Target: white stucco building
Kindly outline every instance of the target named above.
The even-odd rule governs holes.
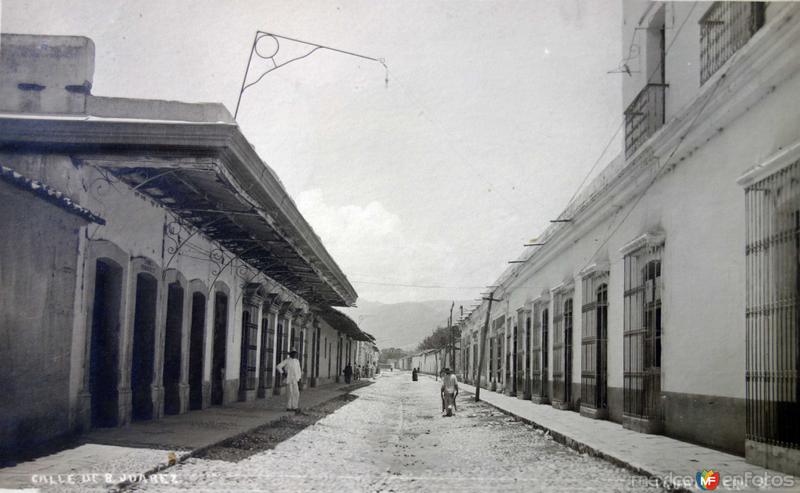
[[[625,151],[605,168],[519,259],[497,280],[486,343],[481,385],[594,418],[609,419],[631,429],[670,436],[745,455],[753,463],[800,475],[800,374],[800,239],[800,4],[793,3],[623,1],[623,81]],[[462,342],[465,377],[475,381],[488,302],[484,303],[466,319]]]
[[[0,222],[0,317],[3,400],[0,404],[0,455],[12,454],[97,426],[122,426],[133,420],[152,419],[234,401],[264,398],[282,390],[275,365],[294,347],[299,353],[306,386],[337,381],[344,366],[355,358],[357,341],[372,340],[332,306],[351,306],[357,293],[298,210],[272,170],[261,160],[223,105],[99,97],[91,94],[95,47],[87,37],[2,35],[0,44],[0,192],[3,213]]]

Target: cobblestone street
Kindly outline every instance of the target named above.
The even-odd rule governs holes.
[[[165,471],[161,479],[172,484],[141,483],[132,488],[137,491],[173,490],[188,491],[431,491],[658,491],[649,487],[646,479],[602,460],[579,453],[553,441],[543,433],[484,404],[475,404],[468,395],[459,396],[457,417],[444,419],[439,412],[438,384],[425,376],[415,383],[406,372],[390,372],[378,377],[375,384],[357,390],[349,397],[332,401],[300,416],[256,432],[233,443],[207,451],[202,458],[193,458]],[[276,445],[271,440],[284,440]]]

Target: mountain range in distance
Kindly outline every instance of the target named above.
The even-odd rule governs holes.
[[[418,344],[438,327],[446,326],[452,300],[435,300],[415,302],[386,303],[374,302],[366,300],[358,300],[357,307],[349,308],[337,308],[356,322],[362,330],[370,334],[376,338],[376,343],[380,349],[392,347],[408,350],[415,350]],[[455,324],[460,318],[459,306],[464,306],[465,312],[471,301],[456,301],[453,310],[453,320]]]

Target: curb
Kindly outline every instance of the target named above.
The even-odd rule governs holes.
[[[642,467],[609,454],[597,448],[578,441],[563,434],[557,431],[542,425],[528,418],[525,418],[485,400],[481,399],[478,402],[485,404],[503,413],[529,425],[536,429],[543,430],[551,436],[553,440],[581,453],[585,453],[591,456],[600,458],[618,466],[640,475],[658,480],[659,486],[671,492],[690,493],[692,490],[668,484],[656,474]],[[474,392],[466,391],[464,393],[474,396]]]
[[[553,440],[581,453],[585,453],[591,456],[599,458],[618,466],[640,475],[657,480],[659,486],[670,492],[683,493],[692,493],[692,490],[666,483],[663,478],[649,470],[603,451],[597,448],[578,441],[563,434],[551,428],[542,425],[528,418],[515,414],[510,411],[481,398],[478,402],[485,404],[503,413],[529,425],[536,429],[544,431],[551,436]],[[469,391],[465,389],[463,394],[468,394],[474,397],[474,391]],[[434,376],[429,374],[424,374],[429,377]],[[488,389],[481,388],[483,391]]]
[[[178,458],[174,463],[161,463],[144,472],[135,475],[135,479],[131,479],[110,485],[107,491],[119,493],[149,477],[179,464],[227,441],[236,439],[252,432],[261,427],[284,418],[284,412],[277,419],[266,421],[241,432],[224,438],[212,443],[192,450]],[[315,406],[322,405],[360,388],[374,383],[374,381],[360,382],[347,385],[345,390],[341,390],[341,393],[328,399],[318,402]],[[340,387],[334,390],[340,390]]]

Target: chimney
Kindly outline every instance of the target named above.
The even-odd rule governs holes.
[[[10,34],[0,34],[0,111],[13,112],[59,114],[76,114],[85,113],[87,97],[91,90],[94,68],[94,43],[87,37]]]

